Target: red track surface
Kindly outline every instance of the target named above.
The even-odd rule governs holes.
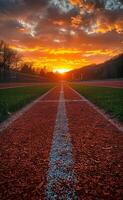
[[[113,87],[119,88],[123,88],[123,80],[118,81],[114,81],[114,80],[112,81],[90,81],[76,82],[77,83],[81,83],[83,85],[98,86]],[[36,83],[32,82],[34,83],[0,83],[0,89],[9,88],[21,87],[25,86],[40,85],[45,83]]]
[[[71,101],[72,100],[80,100],[79,96],[69,88],[66,85],[64,89],[66,99],[70,101],[66,103],[66,108],[70,133],[72,139],[73,153],[75,164],[74,168],[77,179],[77,183],[76,187],[77,197],[80,200],[93,200],[97,199],[102,200],[121,200],[123,195],[122,187],[123,185],[123,172],[122,159],[123,155],[122,151],[123,143],[123,134],[119,131],[84,101]],[[1,189],[2,195],[0,199],[5,200],[10,200],[14,199],[19,200],[35,200],[44,199],[45,190],[47,182],[46,179],[48,169],[49,157],[49,153],[51,148],[52,138],[56,116],[58,102],[49,102],[38,102],[5,131],[0,135],[1,139],[0,143],[1,149]],[[56,88],[43,99],[47,100],[58,100],[60,88]]]
[[[77,82],[80,83],[83,85],[88,86],[99,86],[108,87],[123,88],[123,80],[117,81],[113,81],[115,80],[111,81],[89,81]]]
[[[10,200],[14,199],[19,200],[36,200],[43,199],[45,191],[46,179],[47,172],[48,168],[50,146],[51,148],[52,137],[56,115],[57,107],[57,103],[38,102],[28,111],[14,123],[14,124],[1,134],[0,142],[1,150],[1,172],[0,176],[1,182],[1,195],[0,200]],[[48,100],[53,98],[58,99],[59,93],[59,87],[53,91],[47,96]]]
[[[123,184],[123,165],[122,161],[123,155],[123,134],[107,121],[103,116],[98,113],[84,101],[82,102],[71,102],[66,105],[69,122],[70,133],[72,138],[74,158],[75,160],[75,166],[74,168],[76,173],[77,179],[77,184],[76,188],[78,192],[78,199],[87,200],[103,199],[108,200],[121,200],[123,196],[123,192],[122,188]],[[81,98],[70,89],[66,88],[65,91],[65,97],[68,99],[79,99]]]
[[[13,82],[15,83],[0,83],[0,89],[8,88],[12,88],[21,87],[28,86],[39,85],[46,84],[44,83],[34,83],[36,82],[30,83],[19,83]]]

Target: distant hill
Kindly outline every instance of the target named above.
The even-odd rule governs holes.
[[[109,60],[101,64],[96,65],[96,64],[91,65],[87,66],[74,70],[71,71],[67,73],[67,79],[70,80],[95,80],[108,79],[119,78],[123,78],[123,54],[119,54],[121,55],[116,56]]]

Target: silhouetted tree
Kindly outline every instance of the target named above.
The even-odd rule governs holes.
[[[5,71],[6,70],[7,70],[11,68],[16,68],[18,64],[19,61],[20,63],[21,57],[18,53],[18,52],[9,47],[10,46],[3,41],[0,41],[0,61],[1,65]]]
[[[28,62],[23,64],[22,63],[21,70],[20,71],[24,73],[31,74],[35,74],[36,73],[33,67],[33,63],[32,62]]]
[[[0,78],[3,80],[8,80],[10,78],[11,74],[11,69],[16,69],[18,68],[18,64],[21,60],[21,58],[20,54],[17,54],[19,53],[11,48],[10,47],[9,45],[2,40],[0,42]]]

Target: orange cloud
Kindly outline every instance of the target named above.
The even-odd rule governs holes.
[[[57,49],[53,48],[47,48],[38,46],[36,47],[30,48],[22,46],[19,46],[11,45],[11,49],[12,48],[18,51],[23,52],[34,52],[39,51],[37,52],[41,51],[39,52],[44,52],[48,54],[57,55],[72,54],[77,54],[81,53],[81,50],[74,48],[55,48]]]
[[[20,52],[30,52],[39,51],[40,49],[40,47],[36,47],[30,48],[19,45],[18,46],[14,45],[10,45],[11,48]]]
[[[86,51],[84,55],[85,57],[98,56],[102,55],[103,57],[105,55],[112,56],[112,57],[118,54],[118,50],[116,49],[112,50],[108,49],[101,50],[103,49],[99,49],[95,50],[90,50]]]
[[[58,55],[67,54],[76,54],[81,53],[81,50],[73,48],[67,48],[69,49],[62,48],[58,48],[60,49],[46,49],[45,52],[49,52],[47,53],[56,55],[60,54]]]
[[[96,25],[93,31],[93,32],[98,33],[106,33],[111,31],[114,30],[118,33],[123,33],[123,20],[119,20],[113,23],[109,22],[104,18],[102,19],[104,20],[98,20],[100,19],[97,20]]]
[[[73,17],[71,17],[71,21],[72,27],[73,27],[77,28],[81,23],[81,16],[77,15],[79,16]]]
[[[57,58],[55,59],[56,58],[41,57],[40,59],[26,58],[25,59],[26,62],[30,61],[34,63],[34,65],[36,68],[40,68],[46,66],[48,70],[54,71],[55,70],[59,69],[63,69],[67,71],[72,69],[77,68],[81,66],[84,66],[90,64],[91,62],[84,58],[77,59],[76,61],[76,59],[70,60],[72,59],[62,58],[58,60]]]
[[[76,5],[82,5],[82,4],[81,0],[70,0],[71,4]]]
[[[118,20],[120,21],[116,21],[118,22],[114,24],[114,29],[119,33],[123,33],[123,20]]]
[[[55,25],[57,25],[61,26],[65,24],[65,22],[61,20],[56,20],[58,21],[53,21],[54,26]]]
[[[82,9],[88,9],[86,10],[91,11],[95,8],[95,4],[96,4],[93,0],[92,2],[90,1],[91,2],[87,1],[75,0],[70,0],[71,4],[76,6],[80,6],[78,7]]]

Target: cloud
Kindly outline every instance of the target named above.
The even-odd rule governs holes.
[[[77,15],[79,16],[71,17],[71,21],[72,27],[76,27],[75,28],[79,26],[80,25],[82,20],[80,15]]]
[[[62,48],[60,49],[47,49],[47,51],[49,54],[58,55],[71,54],[71,55],[74,54],[78,54],[79,52],[79,55],[81,51],[78,49],[73,49],[75,48],[71,49],[65,48],[66,49]]]
[[[13,0],[15,1],[11,0],[1,0],[0,3],[0,11],[4,13],[8,13],[7,14],[12,11],[17,14],[18,11],[20,15],[21,11],[23,14],[23,11],[28,10],[29,12],[29,9],[33,11],[34,10],[40,9],[40,8],[48,5],[49,4],[49,0],[34,0],[36,1],[32,0]],[[21,10],[22,9],[24,10]]]
[[[117,49],[113,50],[109,49],[98,49],[94,50],[90,50],[86,51],[84,55],[86,56],[84,57],[98,56],[102,55],[102,56],[106,55],[111,56],[115,56],[117,53]]]
[[[19,24],[24,28],[19,29],[22,30],[26,33],[32,35],[30,36],[35,37],[36,33],[36,30],[35,30],[37,26],[37,22],[30,23],[26,22],[25,21],[20,19],[19,21],[18,19]]]
[[[55,25],[57,25],[61,26],[65,24],[65,21],[61,20],[55,20],[57,21],[53,21],[54,26]]]
[[[74,27],[79,28],[83,31],[84,31],[88,34],[99,33],[103,33],[108,32],[114,30],[119,33],[122,33],[123,31],[123,5],[120,1],[116,0],[96,0],[98,1],[92,0],[81,1],[79,0],[70,0],[71,4],[77,6],[80,10],[79,15],[71,18],[71,25]]]
[[[19,8],[19,7],[24,5],[23,1],[22,0],[18,0],[12,1],[13,0],[8,0],[4,1],[6,0],[1,0],[0,3],[0,10],[1,12],[5,12],[6,13],[8,11],[14,10],[16,7],[16,9]]]
[[[69,68],[73,67],[77,67],[94,62],[100,62],[105,60],[109,56],[113,55],[112,52],[119,53],[123,51],[123,1],[121,0],[59,0],[0,0],[0,39],[3,39],[9,43],[23,54],[25,59],[29,60],[29,59],[33,60],[37,63],[36,66],[39,64],[46,65],[52,68],[52,65],[55,66],[69,65]],[[110,52],[106,50],[109,45],[111,46]]]
[[[53,6],[54,6],[60,10],[61,12],[66,13],[67,13],[73,9],[72,3],[71,5],[69,1],[70,0],[61,0],[63,1],[55,0],[50,0],[50,5]]]
[[[103,8],[109,10],[111,10],[122,9],[122,5],[123,1],[121,0],[122,1],[118,0],[68,0],[70,1],[72,5],[74,5],[78,6],[83,9],[84,8],[90,10],[90,9],[94,9],[101,8],[101,9]]]

